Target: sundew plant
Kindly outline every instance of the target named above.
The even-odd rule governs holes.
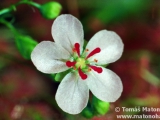
[[[71,15],[62,15],[57,17],[52,26],[52,35],[55,41],[56,42],[44,41],[37,45],[31,54],[32,61],[39,71],[46,73],[59,73],[64,71],[69,70],[68,74],[64,77],[59,86],[56,95],[56,101],[61,108],[66,112],[73,114],[77,114],[81,112],[86,106],[89,98],[89,88],[95,96],[103,101],[108,102],[114,102],[120,97],[123,87],[120,78],[113,72],[101,66],[115,61],[122,55],[123,49],[123,44],[121,38],[115,33],[107,30],[103,30],[94,35],[91,39],[86,46],[85,50],[83,50],[83,46],[84,42],[82,25],[76,18]]]
[[[160,99],[159,94],[159,77],[160,79],[159,70],[160,70],[159,57],[160,50],[159,19],[160,6],[156,0],[100,0],[36,0],[10,0],[6,1],[2,0],[0,6],[0,97],[0,119],[5,120],[86,120],[115,120],[124,115],[129,115],[133,118],[137,115],[144,115],[151,119],[159,115],[159,111],[150,111],[146,112],[142,110],[143,107],[148,109],[159,108]],[[125,120],[130,119],[125,117]],[[131,108],[133,111],[129,111]],[[142,120],[147,118],[141,118]]]

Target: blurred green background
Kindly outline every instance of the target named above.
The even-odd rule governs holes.
[[[129,114],[140,114],[152,115],[156,114],[160,116],[160,112],[127,112],[121,111],[117,113],[114,111],[115,107],[122,107],[133,108],[137,106],[140,106],[160,108],[160,0],[56,0],[61,6],[57,5],[50,9],[54,12],[52,18],[46,19],[48,16],[44,13],[31,5],[22,4],[11,10],[13,11],[4,14],[0,14],[0,120],[84,120],[88,119],[95,120],[117,120],[116,115],[120,114],[124,115]],[[54,80],[55,75],[50,75],[44,74],[36,70],[30,59],[30,53],[36,44],[44,40],[48,40],[52,41],[53,39],[51,35],[51,28],[54,18],[59,14],[71,14],[79,19],[83,24],[85,39],[88,40],[98,31],[104,29],[115,31],[122,39],[125,45],[122,57],[117,61],[107,66],[110,69],[119,75],[122,80],[124,88],[122,95],[115,103],[111,103],[108,112],[101,115],[94,114],[95,112],[88,107],[82,114],[76,115],[70,115],[62,111],[57,105],[55,101],[55,95],[59,82]],[[17,0],[0,0],[0,10],[7,8],[20,1]],[[50,2],[49,0],[34,0],[37,4],[42,4]],[[94,105],[99,107],[96,101]],[[103,108],[104,107],[102,104],[102,112]],[[146,120],[152,120],[151,118]]]

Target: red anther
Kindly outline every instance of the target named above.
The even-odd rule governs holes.
[[[91,68],[98,73],[102,73],[103,69],[100,67],[89,65],[90,69]]]
[[[80,56],[80,44],[79,43],[75,43],[74,48],[75,46],[76,53],[77,51],[78,56]]]
[[[78,70],[80,76],[84,81],[87,77],[87,75],[85,73],[84,74],[80,68]]]
[[[71,67],[75,65],[77,63],[73,61],[74,62],[68,61],[66,62],[66,66]]]
[[[100,47],[96,48],[92,51],[90,52],[86,58],[87,59],[92,56],[100,52],[102,50],[99,48]]]

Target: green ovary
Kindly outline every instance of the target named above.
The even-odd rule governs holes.
[[[83,58],[78,58],[76,61],[76,66],[75,64],[76,68],[81,68],[82,69],[86,68],[86,60]]]

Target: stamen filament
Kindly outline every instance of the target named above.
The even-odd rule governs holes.
[[[80,68],[79,67],[78,72],[79,74],[82,79],[84,80],[88,77],[87,76],[85,73],[84,74]]]
[[[100,52],[102,50],[99,48],[100,47],[96,48],[91,52],[90,52],[86,58],[87,59],[92,56]]]
[[[71,62],[72,61],[67,61],[66,64],[66,66],[71,67],[75,65],[77,63],[75,61]]]
[[[74,46],[77,53],[80,58],[80,44],[79,43],[75,43],[75,45]]]
[[[86,58],[85,57],[86,55],[84,54],[88,54],[86,52],[90,51],[87,48],[84,53],[83,51],[83,53],[80,57],[80,45],[79,43],[75,43],[74,46],[73,51],[75,56],[73,56],[74,59],[70,61],[66,61],[66,65],[67,67],[71,67],[75,70],[79,72],[78,73],[82,80],[88,79],[87,78],[87,74],[84,72],[90,72],[92,69],[98,73],[102,73],[103,69],[101,67],[93,66],[95,65],[91,65],[90,66],[91,62],[92,61],[86,60],[90,57],[100,52],[102,50],[98,47],[96,48],[90,52]],[[96,59],[95,58],[93,62],[95,63],[96,62],[97,64],[98,60]],[[83,55],[85,56],[83,57],[82,57]],[[83,72],[82,70],[83,68]]]
[[[100,67],[89,65],[90,69],[91,68],[98,73],[102,73],[103,69]]]

